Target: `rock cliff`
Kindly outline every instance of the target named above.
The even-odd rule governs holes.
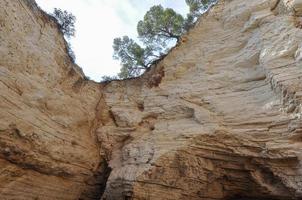
[[[222,0],[201,18],[197,24],[167,56],[139,78],[102,84],[86,80],[79,67],[72,63],[66,52],[66,43],[54,20],[39,9],[33,0],[0,0],[0,181],[0,199],[9,200],[53,200],[95,199],[110,200],[120,199],[153,200],[231,200],[248,199],[252,200],[273,199],[279,200],[302,199],[302,58],[302,2],[298,0]]]

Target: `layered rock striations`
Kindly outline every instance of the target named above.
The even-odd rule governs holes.
[[[97,177],[101,179],[101,172],[106,166],[106,162],[99,154],[100,147],[94,132],[99,123],[96,110],[101,94],[99,85],[85,80],[82,73],[70,60],[66,52],[66,43],[58,29],[58,25],[51,18],[40,11],[34,1],[26,0],[0,0],[0,7],[0,150],[0,199],[33,199],[37,200],[52,199],[96,199],[94,190],[100,191],[101,183],[97,184]]]
[[[0,90],[0,199],[94,199],[113,200],[117,199],[158,200],[212,200],[267,199],[286,200],[302,198],[302,80],[302,28],[301,2],[296,0],[222,0],[201,18],[196,25],[168,55],[154,66],[140,78],[100,84],[86,80],[79,68],[71,62],[66,52],[66,44],[55,22],[39,10],[32,0],[1,0],[0,5]]]

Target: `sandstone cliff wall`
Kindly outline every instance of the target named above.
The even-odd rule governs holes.
[[[302,85],[301,49],[302,33],[301,2],[297,0],[222,0],[200,19],[198,23],[166,57],[140,78],[103,84],[99,84],[86,80],[78,67],[71,63],[66,51],[66,44],[55,23],[38,9],[32,0],[1,0],[0,5],[0,108],[0,199],[101,199],[105,200],[126,199],[171,200],[180,199],[201,200],[274,199],[302,199],[302,123],[301,119]]]
[[[94,197],[92,190],[101,190],[94,183],[94,176],[99,176],[98,171],[104,168],[106,164],[99,154],[99,145],[96,141],[94,130],[98,122],[96,114],[96,108],[101,95],[99,85],[91,82],[85,81],[79,68],[72,64],[66,52],[66,44],[54,20],[40,11],[33,0],[0,0],[0,7],[0,131],[0,199],[77,199],[81,196],[94,199],[100,197]]]

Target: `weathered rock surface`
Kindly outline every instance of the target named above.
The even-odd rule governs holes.
[[[106,163],[99,153],[99,146],[95,137],[94,130],[99,122],[95,110],[101,95],[99,85],[84,80],[82,73],[71,62],[66,53],[65,42],[57,27],[56,23],[38,9],[34,2],[29,0],[0,0],[0,7],[0,196],[0,200],[13,199],[80,199],[96,199],[94,190],[99,191],[101,186],[93,183],[102,179],[99,172],[104,170]]]
[[[302,199],[302,80],[302,20],[299,13],[302,9],[300,1],[292,0],[222,0],[200,19],[198,23],[166,57],[140,78],[103,84],[86,81],[78,68],[71,63],[66,53],[65,43],[55,23],[38,9],[31,0],[1,0],[0,5],[0,108],[0,199],[100,199],[107,200],[124,199],[173,200],[177,199],[204,200],[275,199],[279,200]]]

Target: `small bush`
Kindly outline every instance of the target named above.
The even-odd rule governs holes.
[[[68,12],[68,11],[55,8],[53,13],[52,16],[56,18],[58,23],[60,26],[60,28],[64,35],[68,38],[75,36],[75,24],[76,18],[73,14]]]

